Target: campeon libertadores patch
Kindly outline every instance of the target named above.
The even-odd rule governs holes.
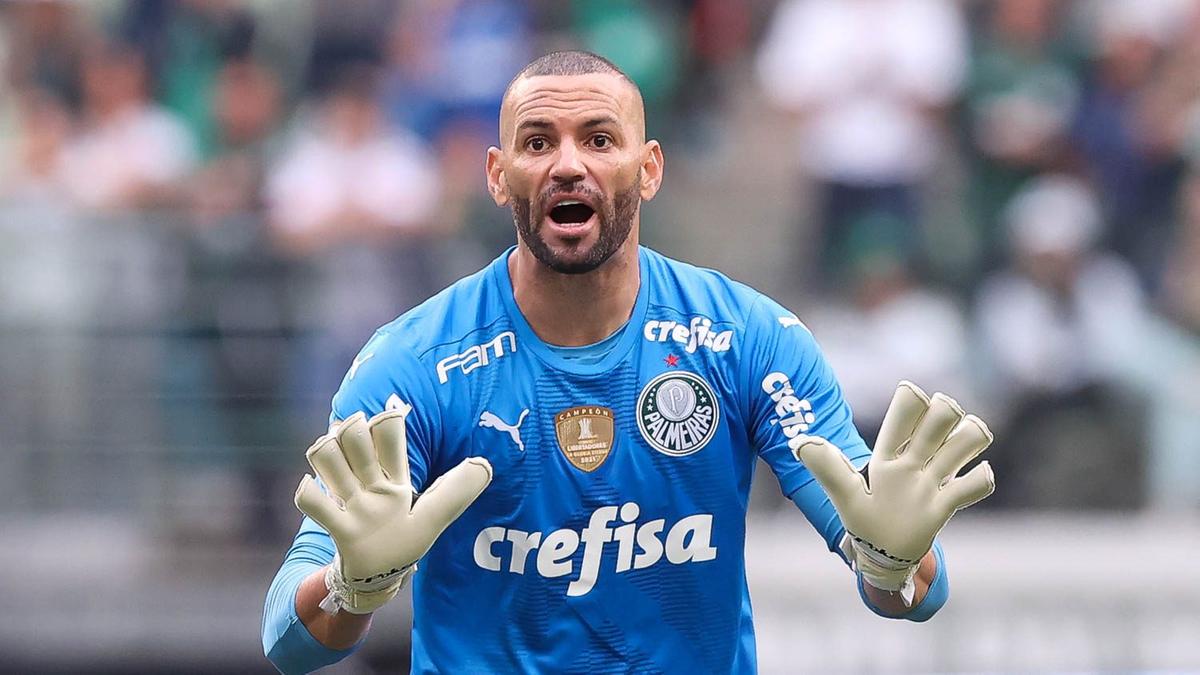
[[[669,371],[652,379],[643,389],[638,398],[636,415],[638,427],[645,441],[659,451],[670,456],[683,456],[699,451],[709,442],[715,433],[719,419],[719,405],[712,387],[701,376],[685,371]]]
[[[612,450],[614,439],[614,415],[610,408],[599,406],[578,406],[559,412],[555,417],[555,429],[559,448],[571,464],[582,471],[589,472],[593,471],[605,461]]]

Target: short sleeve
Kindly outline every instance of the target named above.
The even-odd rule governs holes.
[[[863,466],[871,453],[853,424],[852,413],[833,372],[808,328],[792,313],[765,296],[759,296],[752,306],[747,319],[746,367],[742,370],[750,380],[743,383],[749,399],[745,402],[752,445],[778,478],[784,495],[794,499],[796,492],[814,487],[823,496],[811,473],[793,456],[791,444],[801,435],[820,436],[841,448],[856,466]]]
[[[411,409],[406,419],[406,433],[412,486],[419,491],[423,489],[430,467],[435,465],[435,456],[441,436],[441,412],[428,374],[411,347],[400,342],[395,335],[381,331],[376,333],[355,358],[332,402],[331,425],[361,411],[369,418],[382,411],[408,405]]]

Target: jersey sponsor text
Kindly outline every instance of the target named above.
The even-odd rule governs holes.
[[[644,325],[643,334],[646,340],[654,342],[666,342],[670,340],[684,346],[684,351],[690,354],[702,346],[716,353],[728,351],[732,344],[733,330],[719,331],[712,331],[712,321],[706,317],[696,316],[691,319],[689,326],[673,321],[650,320]]]
[[[776,416],[769,423],[773,425],[778,424],[788,439],[789,448],[796,450],[801,441],[796,439],[807,430],[816,421],[810,401],[797,397],[789,378],[781,372],[772,372],[765,377],[762,383],[762,388],[775,403],[774,411]]]
[[[664,555],[671,564],[711,561],[717,557],[717,550],[711,543],[713,514],[699,514],[683,517],[667,530],[665,518],[635,523],[641,512],[637,502],[628,502],[621,506],[603,506],[593,512],[586,527],[580,532],[567,529],[555,530],[547,534],[497,526],[487,527],[480,531],[474,542],[474,562],[482,569],[500,573],[506,556],[508,573],[525,574],[529,556],[536,549],[534,570],[545,579],[566,576],[575,572],[572,558],[582,542],[583,548],[581,569],[577,578],[568,584],[566,596],[580,596],[589,593],[597,583],[604,545],[615,541],[617,545],[615,573],[647,568],[660,562]],[[666,529],[665,541],[661,536]]]
[[[461,353],[452,355],[443,359],[436,364],[438,379],[441,384],[447,384],[449,377],[449,372],[455,369],[460,369],[464,374],[468,374],[477,368],[487,366],[493,360],[498,359],[517,350],[516,335],[511,331],[505,331],[488,342],[470,347]],[[507,352],[505,346],[507,342]]]

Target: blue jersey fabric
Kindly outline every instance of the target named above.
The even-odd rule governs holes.
[[[470,455],[488,458],[495,478],[477,501],[437,539],[413,579],[412,672],[755,672],[754,633],[743,558],[746,512],[756,460],[761,457],[833,551],[844,533],[833,506],[806,468],[793,457],[788,443],[799,434],[819,435],[840,446],[857,467],[869,457],[835,377],[808,330],[792,313],[744,284],[641,248],[639,293],[627,326],[580,356],[540,341],[515,305],[506,254],[377,331],[363,349],[333,400],[333,421],[363,410],[369,417],[403,400],[412,406],[407,431],[412,482],[418,491]],[[286,643],[293,652],[271,660],[313,669],[345,655],[290,635],[305,630],[292,608],[298,579],[332,558],[333,545],[322,528],[306,518],[269,595],[263,640],[268,654]],[[284,574],[299,564],[307,572]]]

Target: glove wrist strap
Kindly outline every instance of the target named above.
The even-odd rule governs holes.
[[[393,598],[417,569],[416,563],[402,568],[364,578],[354,578],[346,577],[343,571],[340,556],[335,556],[334,562],[327,567],[325,575],[325,583],[328,593],[318,606],[328,614],[333,615],[342,609],[353,614],[367,614],[374,611]]]
[[[884,591],[899,593],[906,607],[911,607],[915,596],[915,586],[914,577],[920,565],[920,560],[906,560],[891,555],[866,541],[848,533],[842,544],[842,551],[852,563],[855,571],[862,575],[864,581],[874,587]]]

